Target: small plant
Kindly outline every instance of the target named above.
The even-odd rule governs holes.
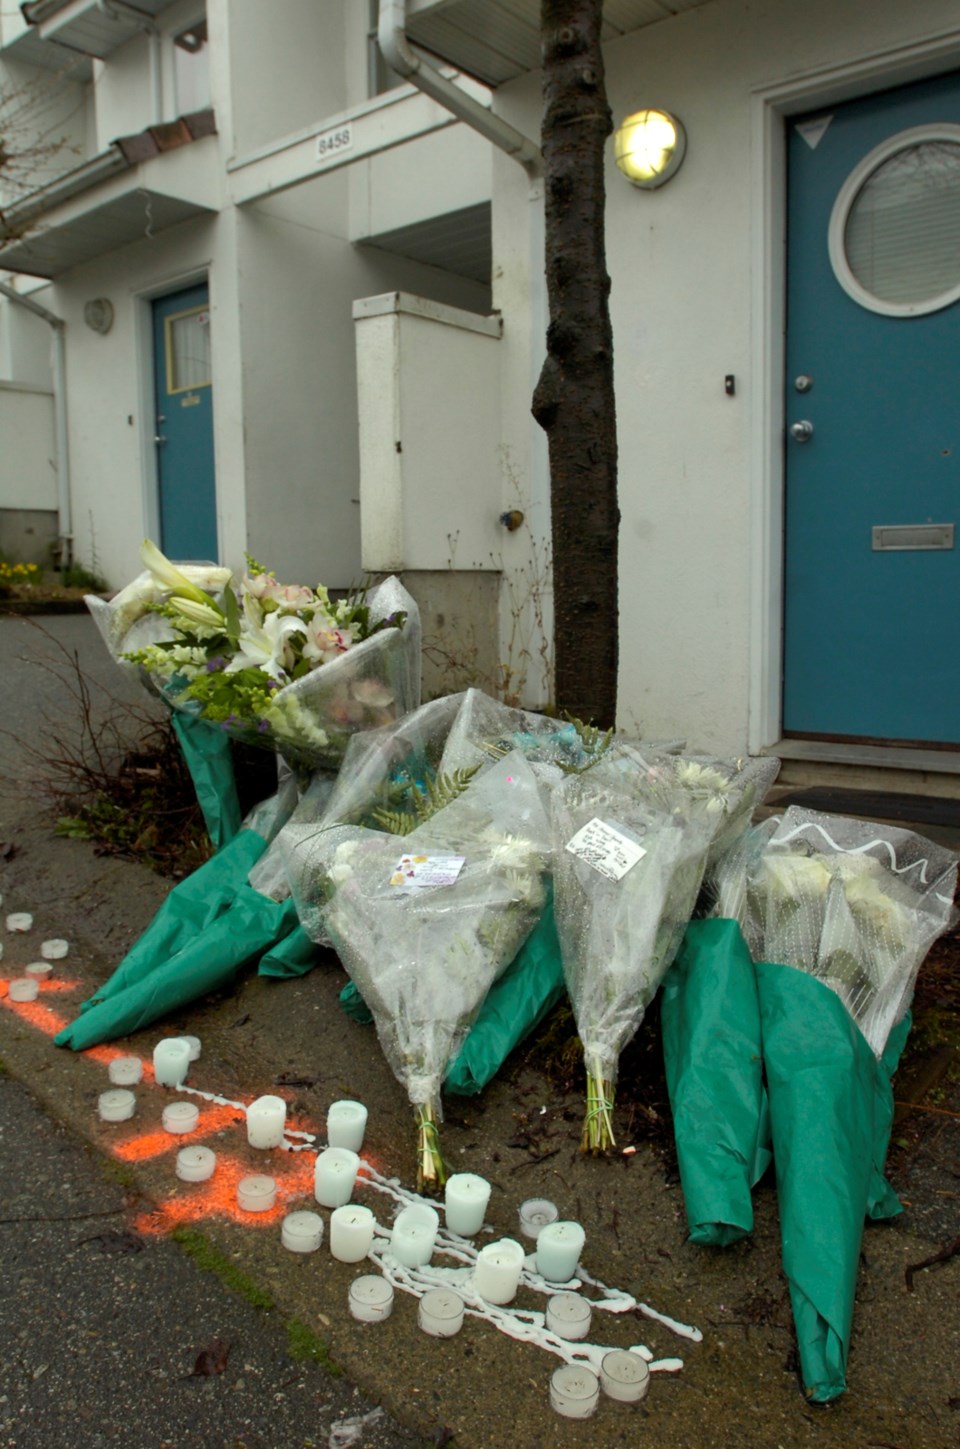
[[[101,594],[107,592],[107,582],[94,566],[88,567],[79,561],[75,561],[64,568],[61,575],[62,582],[65,587],[83,589],[88,592]]]
[[[36,563],[12,563],[5,560],[0,560],[0,597],[8,597],[15,591],[25,587],[31,588],[37,585],[42,577],[42,571]]]
[[[209,857],[210,845],[195,791],[168,714],[158,715],[145,698],[143,707],[126,703],[84,676],[77,658],[37,623],[32,625],[57,652],[34,660],[52,678],[64,701],[56,721],[49,722],[34,741],[17,740],[34,770],[38,795],[50,804],[58,817],[57,834],[94,841],[100,852],[139,860],[159,873],[179,878],[193,871]]]

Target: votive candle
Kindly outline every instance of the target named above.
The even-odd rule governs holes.
[[[403,1266],[414,1268],[426,1265],[432,1256],[439,1226],[439,1213],[427,1204],[411,1204],[398,1214],[393,1224],[391,1248],[394,1257]]]
[[[640,1355],[627,1350],[611,1350],[604,1355],[601,1361],[600,1384],[607,1396],[622,1402],[637,1402],[645,1396],[649,1388],[650,1376],[648,1365]]]
[[[550,1405],[562,1416],[576,1419],[585,1419],[593,1415],[598,1405],[600,1384],[597,1374],[586,1365],[572,1364],[559,1367],[551,1377],[550,1392]]]
[[[40,982],[48,981],[53,976],[53,967],[49,962],[43,961],[36,961],[28,964],[24,969],[24,975]]]
[[[481,1230],[492,1187],[483,1177],[470,1173],[458,1173],[448,1177],[445,1189],[445,1218],[447,1229],[460,1236],[472,1236]]]
[[[585,1232],[580,1224],[570,1221],[562,1221],[546,1225],[541,1229],[536,1242],[536,1271],[550,1283],[567,1283],[573,1279],[585,1241]]]
[[[317,1213],[306,1210],[290,1213],[284,1218],[281,1227],[281,1244],[290,1251],[298,1253],[309,1253],[317,1250],[322,1244],[324,1225],[322,1217]]]
[[[349,1306],[352,1316],[359,1321],[368,1322],[379,1322],[389,1317],[392,1311],[394,1296],[393,1287],[384,1279],[376,1275],[365,1275],[355,1279],[349,1290]]]
[[[441,1288],[428,1291],[420,1300],[418,1310],[418,1324],[423,1331],[434,1337],[451,1337],[458,1333],[462,1325],[465,1307],[464,1301],[456,1292]]]
[[[184,1134],[192,1131],[197,1127],[199,1119],[199,1108],[195,1103],[184,1101],[176,1101],[165,1106],[162,1113],[162,1125],[165,1131],[172,1134]]]
[[[242,1178],[237,1185],[237,1200],[240,1208],[249,1212],[264,1212],[273,1208],[276,1196],[276,1182],[272,1177],[259,1174],[254,1174]]]
[[[125,1055],[112,1059],[108,1066],[108,1074],[110,1082],[120,1086],[128,1086],[138,1084],[142,1078],[143,1068],[141,1058],[131,1055]]]
[[[189,1044],[179,1037],[169,1037],[158,1042],[154,1049],[153,1060],[155,1079],[158,1085],[177,1087],[181,1086],[186,1078],[189,1066],[190,1054]]]
[[[203,1146],[191,1145],[178,1150],[176,1161],[176,1175],[180,1180],[195,1182],[208,1180],[213,1174],[216,1164],[216,1154],[210,1149]]]
[[[259,1149],[270,1149],[278,1146],[283,1142],[286,1113],[286,1102],[276,1095],[264,1095],[252,1102],[246,1109],[246,1121],[248,1142],[253,1147]]]
[[[357,1263],[367,1256],[372,1245],[375,1228],[375,1218],[373,1212],[366,1206],[355,1204],[346,1204],[333,1210],[330,1221],[330,1250],[334,1258],[345,1263]]]
[[[39,982],[34,976],[13,977],[9,982],[8,991],[10,1001],[26,1003],[35,1000],[39,993]]]
[[[477,1256],[474,1273],[474,1283],[477,1294],[488,1302],[500,1305],[508,1303],[515,1297],[523,1267],[525,1254],[522,1245],[511,1239],[502,1239],[481,1248]]]
[[[136,1105],[136,1098],[132,1092],[122,1089],[113,1089],[100,1094],[98,1100],[98,1109],[101,1119],[105,1121],[122,1121],[133,1117]]]
[[[519,1206],[519,1220],[520,1230],[523,1236],[536,1240],[542,1227],[557,1221],[559,1214],[556,1204],[546,1199],[535,1198],[527,1200]]]
[[[568,1292],[553,1295],[549,1298],[546,1307],[545,1320],[546,1328],[565,1340],[576,1341],[587,1339],[590,1330],[592,1315],[591,1304],[577,1293]]]
[[[330,1148],[339,1147],[359,1153],[362,1147],[368,1116],[367,1108],[360,1102],[348,1099],[344,1099],[332,1103],[327,1113],[327,1140]]]
[[[359,1168],[360,1159],[356,1152],[343,1148],[328,1148],[319,1154],[316,1160],[314,1178],[315,1199],[323,1206],[334,1208],[346,1205],[351,1197]]]

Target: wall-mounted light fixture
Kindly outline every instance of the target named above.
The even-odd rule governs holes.
[[[94,298],[84,304],[83,313],[84,321],[89,328],[97,333],[104,335],[109,332],[113,324],[114,316],[114,309],[112,304],[107,298]]]
[[[664,184],[679,168],[686,152],[686,132],[678,118],[663,110],[649,108],[627,116],[614,133],[615,155],[617,166],[635,186],[645,189],[654,189]]]

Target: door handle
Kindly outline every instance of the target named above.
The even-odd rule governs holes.
[[[789,430],[795,441],[799,443],[804,443],[810,440],[814,433],[814,425],[808,420],[802,420],[792,424]]]

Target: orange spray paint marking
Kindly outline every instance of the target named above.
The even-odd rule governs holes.
[[[4,989],[2,997],[3,1004],[23,1021],[49,1036],[53,1036],[68,1025],[67,1020],[52,1011],[37,1000],[30,1002],[12,1002]],[[0,985],[6,988],[7,982],[3,981]]]
[[[142,1134],[119,1143],[113,1149],[114,1155],[127,1162],[143,1162],[162,1155],[181,1146],[202,1141],[204,1137],[236,1123],[239,1116],[234,1108],[214,1107],[203,1110],[197,1128],[188,1133],[171,1134],[164,1130]]]
[[[313,1192],[313,1158],[303,1162],[300,1154],[283,1153],[282,1158],[271,1158],[264,1170],[277,1181],[277,1202],[273,1208],[261,1213],[250,1213],[240,1208],[237,1202],[237,1188],[241,1179],[251,1173],[250,1165],[219,1152],[213,1177],[195,1186],[193,1191],[186,1190],[136,1219],[134,1226],[139,1233],[156,1235],[165,1234],[184,1224],[200,1222],[209,1217],[221,1217],[249,1227],[264,1227],[275,1225],[288,1211],[290,1200]]]

